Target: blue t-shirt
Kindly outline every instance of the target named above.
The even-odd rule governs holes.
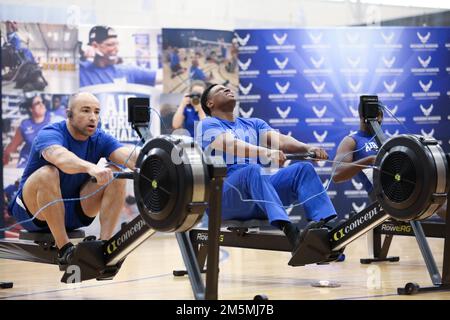
[[[22,42],[16,32],[12,32],[7,34],[7,38],[8,40],[16,50],[17,51],[23,54],[23,56],[26,60],[31,62],[34,63],[36,62],[33,55],[29,49],[25,46],[22,45]]]
[[[375,139],[372,139],[373,136],[363,131],[359,130],[356,133],[349,136],[354,140],[356,144],[354,150],[359,150],[353,154],[353,162],[369,156],[377,155],[379,149]],[[366,191],[369,193],[371,192],[373,187],[371,183],[364,172],[360,171],[357,176],[357,177],[363,185]]]
[[[113,83],[132,83],[150,86],[155,86],[156,72],[154,71],[131,65],[124,65],[120,64],[114,65],[109,65],[105,67],[98,67],[93,62],[85,61],[80,63],[80,87],[82,87],[100,84]]]
[[[180,63],[180,59],[178,55],[179,54],[173,53],[171,53],[170,56],[170,64],[171,68],[173,68],[179,65]]]
[[[189,131],[191,137],[194,137],[195,127],[196,124],[200,121],[198,113],[192,105],[187,105],[184,110],[183,114],[185,118],[184,123],[184,128]]]
[[[32,144],[35,138],[41,129],[50,123],[51,119],[50,112],[47,112],[44,119],[41,123],[36,123],[31,119],[26,119],[22,121],[19,127],[20,132],[25,143],[20,151],[19,156],[19,160],[17,166],[19,168],[25,168],[31,150]]]
[[[17,193],[19,187],[14,184],[10,184],[12,185],[8,185],[4,190],[4,194],[6,198],[7,202],[7,205],[9,205],[10,201],[14,198]]]
[[[193,80],[198,80],[205,81],[206,79],[206,77],[204,73],[200,68],[192,66],[190,69],[190,79]]]
[[[204,151],[219,135],[228,132],[238,139],[257,146],[260,144],[260,138],[263,133],[268,131],[273,130],[265,121],[257,118],[243,118],[237,117],[234,122],[233,122],[215,117],[207,117],[200,122],[196,129],[196,134],[195,139]],[[223,156],[227,165],[227,175],[242,167],[246,166],[251,163],[258,163],[256,158],[242,158],[224,153]]]
[[[41,153],[48,147],[54,145],[59,145],[64,147],[82,159],[95,164],[102,158],[108,158],[112,152],[122,146],[116,139],[102,130],[97,128],[96,132],[85,141],[75,140],[69,132],[66,125],[66,121],[62,121],[44,127],[38,134],[32,146],[30,157],[20,182],[19,190],[22,190],[24,184],[30,175],[43,166],[51,164],[45,160]],[[59,170],[61,192],[64,199],[68,198],[79,197],[79,192],[81,187],[89,178],[88,173],[72,174],[67,174]]]

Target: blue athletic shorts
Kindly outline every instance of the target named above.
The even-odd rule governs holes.
[[[31,232],[46,231],[50,232],[47,223],[44,221],[36,219],[28,222],[21,222],[27,220],[28,220],[34,216],[27,208],[22,197],[22,190],[20,190],[10,206],[10,213],[23,228]],[[85,215],[82,209],[80,201],[76,199],[76,201],[64,201],[65,213],[65,222],[66,230],[69,231],[90,225],[94,219]]]

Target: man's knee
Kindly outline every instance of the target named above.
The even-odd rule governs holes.
[[[260,177],[261,175],[261,167],[259,165],[255,164],[250,164],[243,170],[246,170],[248,175],[251,177]]]
[[[37,170],[28,178],[27,183],[33,183],[38,185],[40,189],[46,189],[50,188],[54,189],[59,188],[59,172],[57,168],[53,166],[49,165],[45,165]]]
[[[309,162],[305,162],[304,161],[300,162],[297,162],[291,165],[291,166],[295,166],[296,170],[299,171],[312,172],[316,173],[314,166]]]

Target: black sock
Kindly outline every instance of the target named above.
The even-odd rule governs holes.
[[[69,242],[68,243],[63,246],[63,247],[58,250],[58,254],[60,257],[63,256],[67,249],[75,245],[72,244],[74,243]]]
[[[285,221],[280,221],[279,224],[280,228],[284,233],[288,239],[288,240],[292,246],[295,246],[299,232],[298,228],[293,224],[291,222]]]

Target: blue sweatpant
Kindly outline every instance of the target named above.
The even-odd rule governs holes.
[[[320,193],[321,194],[307,201],[303,205],[308,219],[316,221],[337,214],[313,166],[307,162],[298,162],[283,168],[273,175],[261,174],[261,165],[251,164],[233,172],[226,178],[223,186],[222,205],[222,219],[228,220],[268,219],[273,226],[278,227],[278,221],[289,221],[288,214],[282,206],[288,206],[295,202],[302,202],[310,197]],[[230,184],[240,191],[240,195]],[[253,201],[245,201],[249,199]]]

